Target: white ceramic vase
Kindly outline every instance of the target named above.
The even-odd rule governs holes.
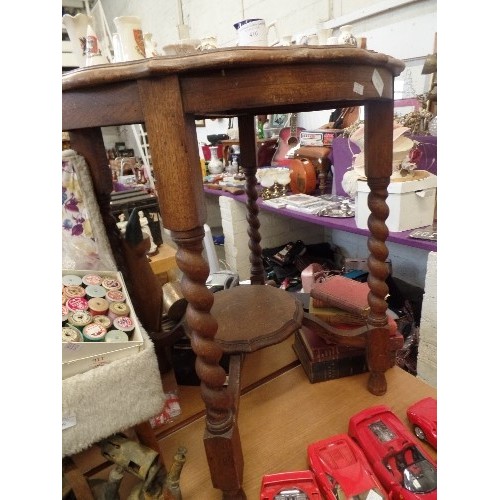
[[[208,169],[210,174],[219,174],[223,172],[223,163],[218,157],[218,146],[210,146],[209,148],[211,153],[211,157],[209,162],[208,165]]]
[[[97,36],[94,31],[90,23],[87,27],[87,31],[85,47],[85,54],[86,58],[85,62],[85,66],[93,66],[102,64],[106,64],[110,61],[102,54],[100,43]]]
[[[82,67],[86,66],[86,40],[88,27],[91,26],[92,17],[82,13],[79,13],[74,16],[68,14],[62,15],[62,22],[66,29],[72,46],[72,51],[76,58],[78,66]]]
[[[114,23],[117,29],[120,41],[122,61],[129,61],[143,59],[146,57],[145,50],[145,46],[141,24],[141,19],[136,16],[122,16],[114,18]]]
[[[342,45],[346,44],[347,45],[352,45],[356,47],[357,46],[357,42],[356,38],[353,34],[352,32],[353,26],[351,25],[344,25],[339,28],[340,32],[340,34],[338,38],[338,43]]]

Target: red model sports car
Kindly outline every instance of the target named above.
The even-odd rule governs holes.
[[[413,426],[414,433],[420,440],[428,442],[434,449],[437,449],[437,400],[431,397],[427,397],[416,402],[407,408],[407,415],[408,419]]]
[[[366,409],[352,416],[349,422],[348,434],[352,437],[361,448],[378,478],[393,500],[437,500],[437,465],[412,434],[395,414],[385,404]]]
[[[387,500],[388,496],[377,478],[360,448],[347,434],[339,434],[309,445],[307,450],[310,466],[316,477],[321,492],[326,500]]]
[[[320,492],[314,475],[310,470],[302,471],[286,472],[264,475],[262,479],[261,487],[260,500],[322,500]]]

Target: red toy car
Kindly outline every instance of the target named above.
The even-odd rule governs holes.
[[[428,443],[435,449],[437,449],[437,400],[431,397],[427,397],[416,402],[407,408],[407,415],[408,419],[413,426],[414,433],[419,439]]]
[[[262,479],[261,487],[260,500],[322,500],[320,492],[314,475],[310,470],[302,471],[286,472],[264,475]]]
[[[378,478],[392,499],[411,500],[437,500],[437,465],[426,451],[421,448],[420,444],[409,430],[393,412],[385,405],[368,408],[352,416],[349,422],[348,433],[361,448]]]
[[[321,492],[326,500],[388,500],[387,494],[377,478],[360,448],[347,434],[339,434],[309,445],[307,450],[310,466],[316,477]]]

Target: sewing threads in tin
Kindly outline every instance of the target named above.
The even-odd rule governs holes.
[[[135,328],[134,323],[130,317],[126,316],[122,316],[118,317],[113,320],[113,324],[114,328],[122,331],[126,333],[128,337],[131,335],[134,329]]]
[[[82,331],[84,340],[84,342],[100,342],[104,341],[107,332],[105,328],[101,325],[97,323],[90,323],[84,327]]]
[[[106,290],[103,286],[99,285],[88,285],[85,289],[86,295],[88,299],[95,298],[104,298],[106,294]]]
[[[112,302],[109,306],[108,316],[109,316],[111,320],[113,320],[118,317],[127,316],[130,314],[130,308],[126,303],[120,302]]]
[[[127,342],[129,339],[127,333],[121,330],[114,329],[109,331],[108,331],[105,336],[105,342]]]
[[[88,300],[88,307],[90,312],[92,316],[105,315],[107,314],[109,307],[109,303],[105,298],[95,297]]]
[[[82,285],[82,278],[76,275],[70,274],[69,274],[62,277],[62,283],[65,287],[70,286],[78,286]]]
[[[84,327],[92,322],[92,315],[87,311],[78,310],[80,311],[70,311],[68,315],[68,324],[73,326],[79,329],[79,330],[83,330]]]
[[[62,304],[62,324],[64,325],[68,318],[69,311],[66,305],[64,304]]]
[[[103,278],[100,276],[96,274],[88,274],[84,276],[83,275],[82,281],[85,286],[96,285],[101,285]]]
[[[76,297],[85,297],[86,293],[85,294],[85,290],[82,286],[78,285],[69,285],[71,286],[66,286],[63,291],[63,293],[66,297],[68,299]]]
[[[112,324],[111,320],[108,316],[104,315],[97,315],[93,317],[93,322],[96,323],[100,324],[107,330],[109,330]]]
[[[106,290],[119,290],[123,287],[121,287],[121,284],[117,279],[111,278],[104,278],[101,284]]]
[[[62,327],[62,342],[81,342],[83,341],[83,337],[81,332],[76,328],[70,325]]]
[[[82,297],[73,297],[69,299],[68,299],[66,303],[66,307],[67,307],[69,312],[74,311],[85,311],[89,309],[89,305],[88,301],[84,298]]]
[[[114,290],[107,291],[105,298],[110,302],[125,302],[125,294],[120,290],[113,289]]]

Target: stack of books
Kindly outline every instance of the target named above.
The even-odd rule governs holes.
[[[359,282],[340,275],[336,275],[322,282],[314,283],[310,289],[309,309],[301,328],[295,335],[293,347],[309,379],[313,383],[362,373],[368,370],[365,354],[365,340],[359,337],[369,331],[369,326],[367,321],[370,310],[368,303],[369,288],[367,283]],[[404,338],[398,331],[396,321],[388,315],[389,343],[391,366],[395,365],[395,352],[403,347]]]
[[[321,282],[314,283],[311,287],[310,294],[309,313],[317,317],[329,325],[334,333],[353,336],[366,332],[368,328],[367,321],[370,310],[368,299],[369,288],[368,283],[358,281],[339,275],[335,275]]]
[[[305,313],[303,322],[300,330],[295,333],[293,348],[311,383],[334,379],[366,372],[368,368],[366,362],[366,339],[353,336],[339,336],[334,340],[331,330],[331,326],[320,320],[315,319],[311,314]],[[389,341],[388,348],[390,352],[390,366],[395,366],[396,352],[402,348],[404,343],[404,338],[397,328],[395,320],[388,315]]]
[[[302,325],[301,329],[295,333],[293,348],[303,368],[311,383],[335,379],[366,372],[368,370],[365,355],[365,349],[360,347],[353,347],[345,346],[333,343],[328,343],[308,325]]]

